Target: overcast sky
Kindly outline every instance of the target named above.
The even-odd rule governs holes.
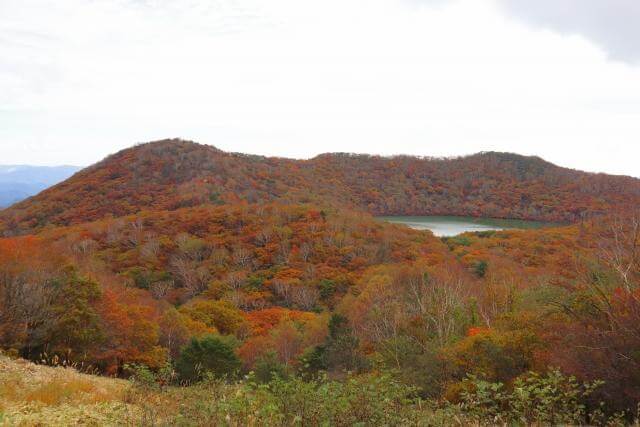
[[[230,151],[304,158],[331,151],[446,156],[496,150],[538,155],[557,164],[585,170],[640,176],[640,0],[94,0],[0,0],[0,164],[90,164],[133,143],[172,137],[190,139]]]

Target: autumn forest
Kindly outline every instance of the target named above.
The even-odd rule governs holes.
[[[459,424],[625,424],[634,422],[640,400],[640,179],[563,169],[536,157],[490,152],[450,159],[326,154],[305,161],[230,153],[184,140],[165,140],[133,146],[81,171],[60,184],[0,212],[0,348],[6,357],[26,359],[47,366],[62,361],[86,373],[132,380],[162,414],[146,425],[333,425],[439,425],[458,417]],[[539,229],[486,231],[443,237],[376,219],[383,215],[448,215],[546,221],[556,225]],[[188,406],[198,396],[232,387],[227,406]]]

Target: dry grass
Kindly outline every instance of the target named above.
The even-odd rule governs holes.
[[[70,368],[39,366],[23,360],[14,360],[0,355],[0,425],[23,425],[27,426],[52,425],[123,425],[128,413],[135,409],[123,403],[129,385],[126,381],[82,374]]]

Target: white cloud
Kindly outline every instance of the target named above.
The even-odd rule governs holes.
[[[640,62],[640,2],[636,0],[555,0],[500,0],[507,10],[524,21],[538,27],[547,28],[569,34],[580,34],[592,40],[603,48],[613,59],[635,63]]]
[[[419,3],[412,0],[306,0],[146,1],[68,0],[64,2],[25,0],[3,0],[0,9],[0,99],[0,163],[67,163],[87,164],[135,142],[170,137],[191,138],[226,150],[304,158],[326,151],[347,151],[389,154],[454,155],[493,149],[539,155],[563,165],[584,169],[636,175],[637,142],[640,135],[640,68],[608,61],[605,52],[584,38],[534,29],[510,19],[496,2],[471,0]]]

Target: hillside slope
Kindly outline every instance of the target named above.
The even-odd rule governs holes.
[[[123,425],[137,410],[124,402],[124,398],[128,385],[127,381],[84,374],[80,373],[72,368],[42,366],[20,359],[14,360],[0,354],[0,425],[53,426],[82,425]]]
[[[418,264],[428,269],[448,263],[453,270],[456,264],[447,247],[431,234],[378,221],[363,213],[324,211],[307,206],[273,204],[202,206],[171,211],[147,211],[134,215],[42,231],[40,235],[0,239],[0,348],[18,349],[23,357],[38,359],[41,353],[64,354],[66,358],[90,363],[104,372],[121,374],[124,363],[143,363],[155,367],[161,367],[169,354],[175,357],[189,338],[216,331],[225,334],[235,334],[244,339],[273,327],[284,315],[296,317],[298,312],[307,311],[305,318],[314,322],[326,322],[326,316],[317,314],[333,310],[371,268]],[[321,336],[310,332],[301,351]]]
[[[558,167],[538,158],[502,153],[484,153],[456,159],[435,159],[404,156],[388,157],[342,154],[325,154],[309,160],[296,160],[227,153],[208,146],[180,140],[163,140],[126,149],[78,173],[68,180],[0,213],[0,229],[7,235],[27,232],[49,225],[69,225],[114,216],[122,216],[142,210],[170,210],[204,204],[227,204],[243,200],[250,203],[274,200],[305,202],[364,210],[375,215],[425,215],[438,214],[484,216],[570,222],[587,215],[623,210],[640,202],[640,180],[628,177],[593,174]]]

